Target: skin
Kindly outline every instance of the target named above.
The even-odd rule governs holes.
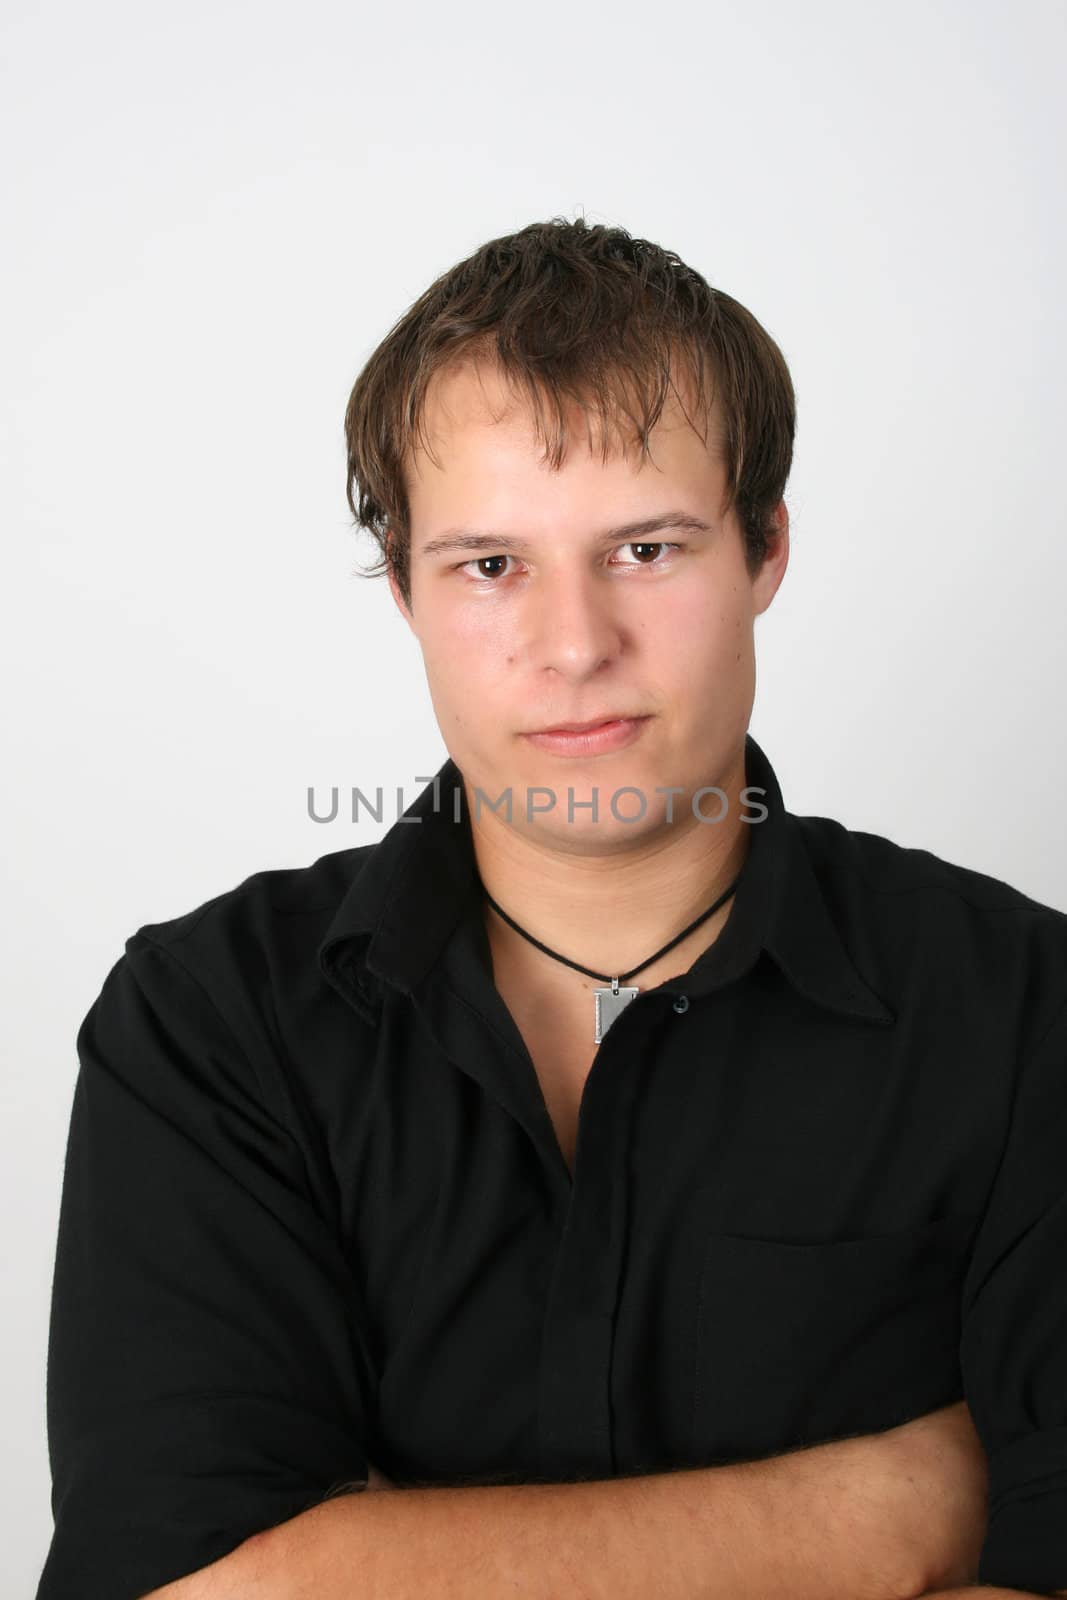
[[[754,579],[747,570],[737,513],[722,511],[726,482],[714,412],[706,446],[673,398],[650,435],[651,461],[616,444],[605,463],[590,422],[573,410],[564,465],[558,472],[543,463],[530,412],[491,365],[462,366],[437,375],[428,392],[426,419],[436,463],[421,448],[408,462],[411,606],[390,576],[393,598],[420,647],[435,713],[447,749],[463,774],[479,872],[489,893],[532,935],[571,959],[606,974],[638,966],[709,906],[736,877],[744,860],[759,797],[745,803],[744,742],[755,693],[754,624],[778,592],[789,558],[788,512],[782,500],[770,553]],[[637,743],[616,752],[564,757],[529,744],[523,733],[604,713],[651,714]],[[492,913],[486,915],[496,954],[539,968],[541,981],[558,991],[586,993],[594,983],[543,955]],[[644,987],[687,968],[729,916],[732,901],[641,977]],[[670,528],[605,545],[597,535],[633,521],[679,510],[710,525],[707,533]],[[492,532],[492,543],[430,554],[425,546],[456,526]],[[691,806],[695,791],[714,784],[726,793],[721,821],[698,821]],[[638,789],[647,807],[640,821],[614,817],[610,796],[626,784]],[[484,804],[476,815],[475,790],[494,800],[510,786],[514,799],[511,822]],[[552,790],[555,809],[527,818],[525,797],[537,785]],[[712,793],[698,802],[705,818],[718,818],[723,803]],[[618,801],[621,818],[637,816],[640,799],[629,794]],[[505,537],[526,542],[521,554],[505,550]],[[599,818],[581,807],[597,793]],[[575,819],[567,817],[568,786],[574,789]],[[656,794],[657,786],[677,786],[675,796]]]

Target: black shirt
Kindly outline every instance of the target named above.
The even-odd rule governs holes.
[[[572,1182],[522,1036],[495,986],[459,772],[450,760],[379,842],[326,854],[308,867],[260,872],[187,914],[134,932],[82,1024],[56,1255],[47,1379],[55,1529],[37,1600],[127,1600],[209,1563],[365,1474],[368,1457],[399,1485],[572,1480],[728,1463],[891,1426],[965,1397],[990,1461],[991,1501],[979,1581],[1044,1592],[1067,1582],[1067,917],[994,878],[827,818],[789,814],[766,755],[749,735],[745,775],[770,813],[754,829],[730,915],[719,937],[684,973],[636,996],[600,1044],[582,1098]]]

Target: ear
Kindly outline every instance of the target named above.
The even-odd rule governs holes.
[[[790,550],[789,535],[789,516],[786,504],[783,498],[775,509],[774,516],[775,529],[768,541],[768,547],[762,566],[753,581],[753,593],[754,611],[756,615],[762,614],[770,605],[784,577],[788,564]]]
[[[397,607],[408,626],[414,633],[414,621],[412,613],[404,600],[392,566],[390,565],[387,570],[387,578],[391,594]],[[392,547],[394,540],[392,530],[387,530],[386,537],[386,548],[388,552]]]

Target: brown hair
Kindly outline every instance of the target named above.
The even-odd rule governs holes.
[[[626,416],[647,457],[649,436],[672,389],[684,407],[674,375],[678,358],[705,419],[718,396],[722,449],[727,470],[726,509],[737,508],[749,573],[754,576],[764,560],[790,469],[795,428],[795,394],[786,362],[777,344],[748,310],[708,282],[673,253],[617,227],[590,225],[581,217],[540,222],[487,243],[443,274],[408,308],[367,360],[351,392],[345,416],[347,500],[358,525],[372,533],[383,557],[365,576],[379,576],[391,568],[405,602],[410,606],[410,529],[404,463],[420,442],[434,460],[423,424],[426,390],[433,376],[465,360],[495,360],[513,390],[526,394],[544,450],[543,459],[558,471],[566,454],[568,403],[600,418],[603,459],[607,459],[610,435]]]

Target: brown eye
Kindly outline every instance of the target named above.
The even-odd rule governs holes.
[[[659,541],[654,542],[644,541],[632,541],[620,549],[643,553],[649,553],[654,557],[656,552],[678,551],[681,547],[678,543]],[[667,562],[656,559],[640,559],[634,562],[622,561],[620,565],[642,565],[650,567],[654,565],[667,565]]]
[[[459,564],[458,570],[464,572],[469,568],[481,569],[494,563],[506,563],[510,558],[505,553],[478,558],[474,558],[470,561]],[[492,572],[476,571],[469,574],[474,582],[487,586],[496,578],[500,576],[500,572]]]

